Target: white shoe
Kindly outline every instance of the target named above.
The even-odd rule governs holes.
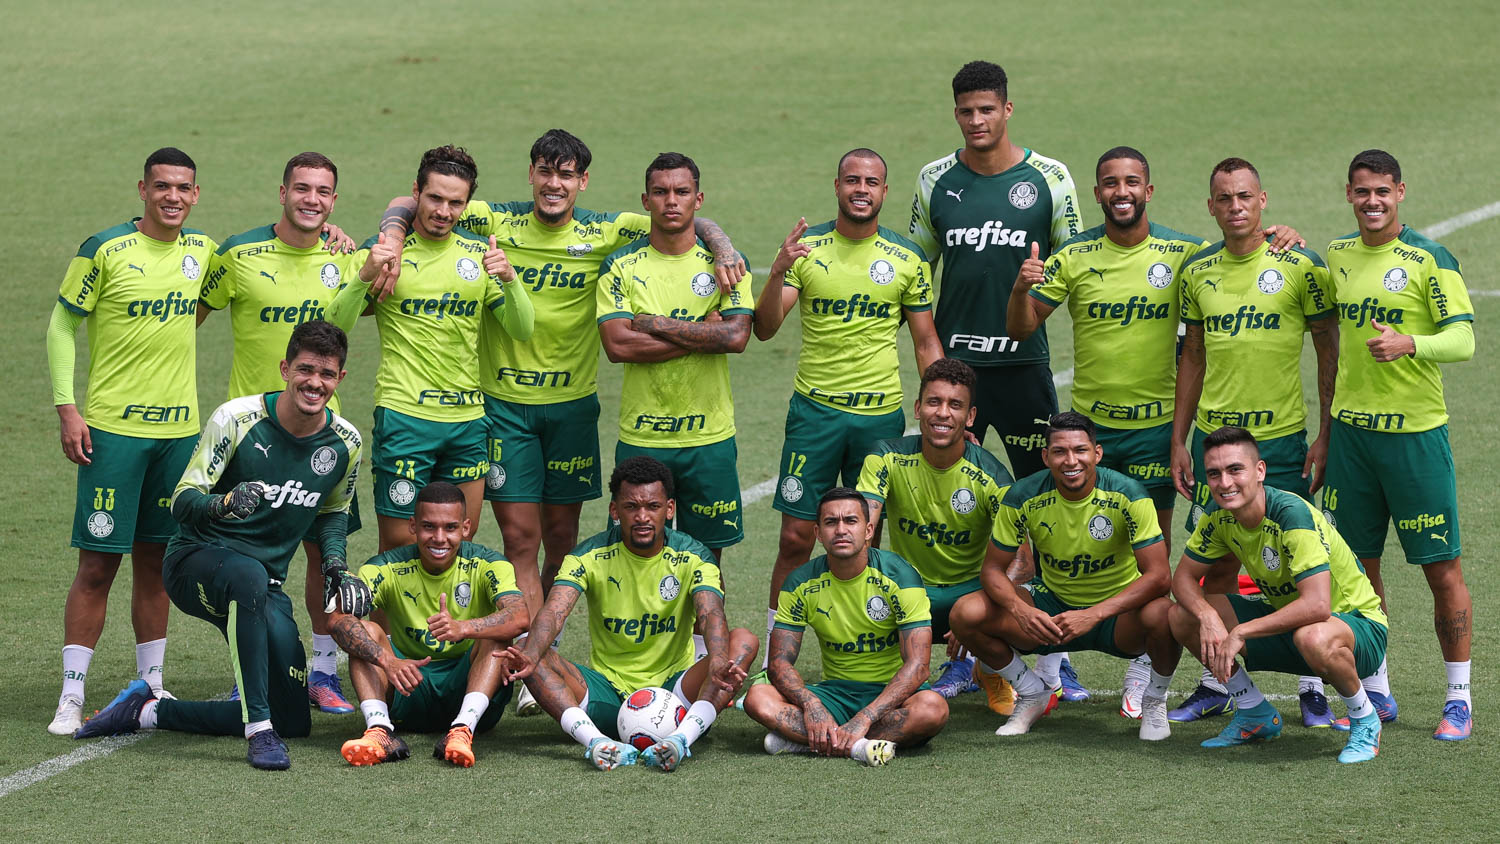
[[[1146,683],[1127,676],[1122,694],[1119,712],[1121,716],[1131,719],[1141,719],[1143,710],[1143,699]]]
[[[1027,733],[1035,723],[1046,713],[1049,702],[1053,695],[1046,689],[1035,695],[1017,695],[1013,712],[1006,722],[996,730],[996,735],[1003,736],[1021,735]]]
[[[83,701],[71,696],[65,696],[60,701],[53,719],[47,728],[48,732],[54,735],[65,735],[70,736],[82,726],[83,720]]]
[[[1171,734],[1166,702],[1165,698],[1143,697],[1140,706],[1140,717],[1139,738],[1145,741],[1159,741],[1169,738]]]
[[[153,692],[157,700],[176,700],[176,697],[168,691],[163,688],[153,688]]]
[[[523,684],[517,699],[516,712],[519,717],[529,717],[539,714],[542,710],[532,694],[527,687]]]
[[[892,742],[887,740],[866,740],[863,753],[854,754],[850,756],[863,765],[870,767],[882,766],[890,762],[895,756],[896,745]]]
[[[763,747],[768,754],[775,755],[787,753],[810,753],[810,747],[783,737],[776,733],[770,731],[763,740]]]

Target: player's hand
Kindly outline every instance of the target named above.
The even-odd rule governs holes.
[[[1328,430],[1324,429],[1310,446],[1303,465],[1302,477],[1309,481],[1309,494],[1314,494],[1322,487],[1325,478],[1329,447]]]
[[[520,648],[512,645],[502,649],[497,649],[492,652],[492,658],[500,661],[501,681],[507,685],[515,681],[524,680],[532,675],[536,667],[536,663]]]
[[[446,598],[446,593],[439,593],[439,611],[427,619],[428,631],[436,640],[443,642],[456,642],[468,639],[466,623],[452,618],[447,609]]]
[[[425,657],[419,660],[403,659],[389,653],[381,666],[392,686],[404,696],[409,696],[421,683],[423,679],[420,669],[431,661],[431,657]]]
[[[1193,474],[1193,463],[1191,455],[1187,448],[1181,443],[1174,442],[1171,449],[1170,472],[1174,486],[1179,495],[1191,502],[1195,501],[1195,493],[1196,484]]]
[[[1228,673],[1219,674],[1218,662],[1228,635],[1223,623],[1216,610],[1209,606],[1199,617],[1199,626],[1200,650],[1203,663],[1216,678],[1223,682],[1227,680]],[[1230,651],[1229,661],[1232,662],[1234,652]]]
[[[517,276],[516,272],[509,262],[504,250],[498,247],[495,235],[489,235],[489,248],[486,252],[483,259],[484,268],[487,274],[507,283],[514,281]]]
[[[832,750],[833,754],[841,756],[848,756],[855,742],[867,735],[871,725],[864,711],[859,711],[850,720],[835,731],[832,737],[833,746]]]
[[[244,519],[254,513],[262,502],[267,486],[259,481],[242,481],[226,493],[215,498],[209,505],[209,513],[212,518],[222,521],[235,521]]]
[[[1272,254],[1276,254],[1288,250],[1292,247],[1306,247],[1306,241],[1294,228],[1284,225],[1274,225],[1265,228],[1262,233],[1272,238],[1268,246],[1267,251]]]
[[[956,637],[951,630],[944,634],[944,639],[946,643],[946,655],[949,660],[966,660],[969,655],[967,649]]]
[[[1244,646],[1244,640],[1237,628],[1229,631],[1218,646],[1215,653],[1214,663],[1209,669],[1220,682],[1227,683],[1234,669],[1234,661],[1239,652]]]
[[[967,442],[971,443],[977,446],[981,444],[979,438],[972,429],[965,429],[964,435]]]
[[[710,658],[709,673],[709,679],[715,687],[734,695],[748,676],[745,669],[726,657],[721,657],[717,659]]]
[[[1053,621],[1063,634],[1063,641],[1070,641],[1087,633],[1098,625],[1103,620],[1093,607],[1079,610],[1072,610],[1061,613],[1053,617]]]
[[[1023,604],[1016,611],[1017,619],[1023,631],[1040,643],[1054,645],[1064,641],[1064,634],[1052,616],[1033,606]]]
[[[703,318],[703,322],[708,323],[723,322],[723,316],[719,310],[715,309],[708,312]]]
[[[1044,279],[1044,265],[1039,256],[1039,243],[1034,241],[1031,243],[1030,256],[1022,263],[1013,289],[1023,295],[1035,285],[1042,283]]]
[[[375,295],[377,299],[383,300],[391,291],[399,274],[400,264],[401,241],[384,232],[379,232],[376,243],[372,245],[365,261],[358,273],[361,280],[371,285],[370,293]]]
[[[1380,334],[1367,340],[1366,344],[1375,360],[1383,363],[1397,360],[1408,355],[1415,355],[1415,342],[1412,337],[1398,332],[1388,324],[1382,324],[1372,319],[1371,325]]]
[[[324,572],[324,613],[343,612],[360,619],[368,616],[373,607],[373,597],[368,587],[363,580],[341,567],[325,567]]]
[[[60,421],[62,449],[66,458],[78,465],[86,466],[91,464],[92,445],[90,430],[74,404],[57,405]]]
[[[839,727],[825,707],[815,699],[809,701],[802,712],[810,747],[814,753],[827,756],[833,755],[834,741],[834,734]]]
[[[715,277],[720,293],[727,296],[731,293],[749,271],[743,259],[735,252],[731,252],[729,257],[715,255]]]
[[[810,254],[810,248],[805,244],[798,242],[809,228],[805,217],[799,219],[785,239],[772,263],[770,270],[771,275],[784,275],[793,265],[795,261]]]
[[[338,226],[325,222],[321,233],[327,237],[323,247],[329,252],[335,254],[352,254],[357,248],[357,243]]]

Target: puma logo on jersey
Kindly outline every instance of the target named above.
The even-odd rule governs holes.
[[[253,443],[253,446],[260,451],[265,457],[269,458],[269,450],[270,446],[260,443]]]
[[[729,527],[737,529],[738,525],[736,520],[729,520],[721,520],[723,524]]]
[[[831,615],[828,610],[827,610],[820,607],[815,609],[815,611],[821,613],[827,617],[831,619]]]
[[[613,583],[616,587],[618,592],[621,590],[621,583],[618,579],[613,576],[607,576],[607,583]]]
[[[1348,269],[1344,267],[1339,267],[1339,271],[1346,282],[1348,279]]]
[[[410,592],[403,589],[403,595],[408,598],[412,601],[414,605],[418,605],[418,601],[417,597]]]
[[[632,274],[632,279],[640,284],[644,287],[647,285],[646,280],[642,278],[637,275]]]
[[[134,264],[127,264],[128,269],[133,269],[137,271],[143,275],[146,274],[144,268]]]
[[[961,203],[962,199],[961,194],[967,189],[962,189],[956,192],[951,190],[945,190],[947,195],[953,197],[957,201]]]
[[[1203,282],[1204,284],[1213,288],[1216,293],[1219,289],[1217,280],[1204,279]]]
[[[403,259],[402,264],[410,264],[415,272],[417,270],[419,269],[416,261],[408,259]]]
[[[265,277],[269,279],[274,283],[276,283],[276,274],[270,273],[263,270],[259,272],[259,275]]]
[[[814,263],[824,269],[826,274],[831,272],[829,265],[819,259],[814,259]]]
[[[1052,526],[1048,523],[1044,521],[1038,521],[1038,528],[1045,528],[1047,531],[1049,536],[1051,536],[1053,532]]]
[[[1101,282],[1104,280],[1104,271],[1091,267],[1087,268],[1087,273],[1096,274],[1100,278]]]
[[[1446,531],[1441,534],[1433,533],[1429,533],[1429,538],[1442,541],[1445,546],[1448,545],[1447,535],[1448,531]]]

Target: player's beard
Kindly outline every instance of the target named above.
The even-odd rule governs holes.
[[[883,203],[872,202],[867,212],[858,212],[848,203],[840,201],[840,213],[843,218],[850,222],[858,224],[865,224],[878,219]]]
[[[1136,225],[1144,216],[1146,212],[1145,203],[1134,202],[1132,206],[1133,211],[1125,220],[1116,219],[1111,205],[1107,203],[1102,206],[1105,216],[1113,226],[1122,229],[1128,229]]]
[[[556,213],[547,212],[539,203],[534,203],[533,209],[536,216],[545,225],[554,227],[562,225],[569,217],[572,213],[573,209],[573,205],[567,205],[560,211]]]

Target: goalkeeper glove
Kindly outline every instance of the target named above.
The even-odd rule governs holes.
[[[367,585],[361,579],[347,571],[344,561],[336,557],[325,562],[323,567],[325,612],[331,613],[336,610],[361,618],[367,616],[372,609],[373,597]]]
[[[243,481],[221,496],[215,497],[209,504],[209,515],[216,520],[225,521],[234,521],[241,520],[253,514],[262,502],[267,486],[259,481]]]

